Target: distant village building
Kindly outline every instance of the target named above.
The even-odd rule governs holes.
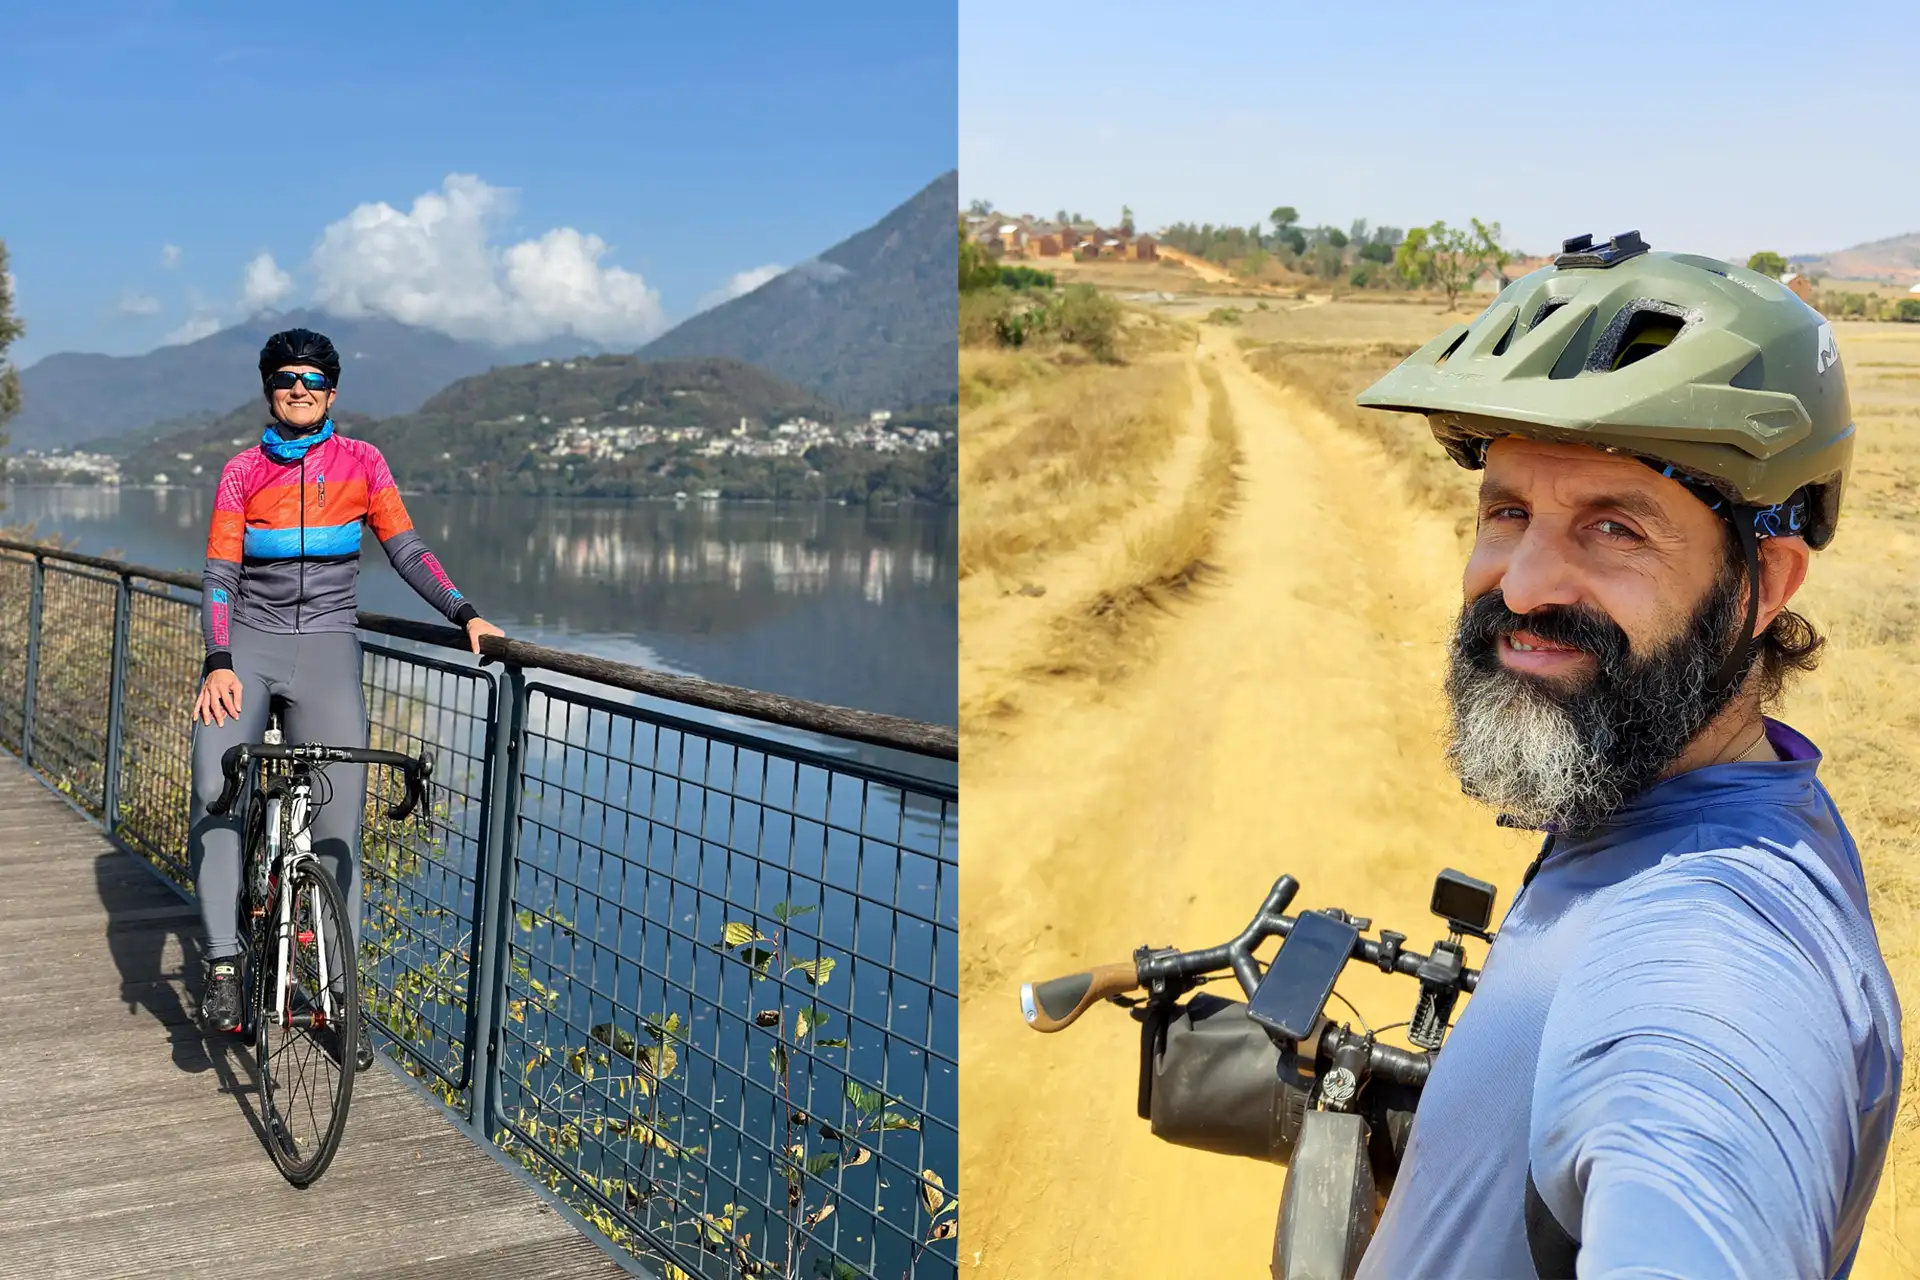
[[[1089,226],[1075,226],[1025,215],[1014,217],[999,215],[992,219],[966,218],[968,237],[1000,258],[1040,259],[1066,257],[1123,261],[1153,262],[1159,258],[1158,240],[1149,235],[1130,235],[1119,229],[1105,229]]]
[[[1796,273],[1789,273],[1780,277],[1780,282],[1804,301],[1811,301],[1813,293],[1813,286],[1806,276]]]

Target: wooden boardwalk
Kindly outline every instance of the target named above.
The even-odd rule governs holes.
[[[208,1045],[191,1019],[201,961],[198,914],[37,780],[16,758],[0,751],[0,1277],[173,1277],[204,1272],[229,1277],[381,1277],[390,1280],[568,1280],[625,1276],[625,1271],[383,1064],[357,1081],[343,1146],[324,1178],[304,1192],[284,1182],[256,1134],[250,1057],[237,1043]]]

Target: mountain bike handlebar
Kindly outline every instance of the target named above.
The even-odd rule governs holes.
[[[1250,1000],[1263,976],[1252,951],[1271,937],[1286,937],[1295,921],[1282,913],[1300,887],[1294,876],[1282,875],[1247,929],[1229,943],[1191,952],[1140,948],[1131,961],[1101,965],[1089,970],[1041,982],[1023,984],[1020,993],[1023,1016],[1030,1027],[1044,1033],[1062,1031],[1096,1003],[1145,988],[1154,996],[1177,996],[1207,975],[1230,969]],[[1418,977],[1433,957],[1403,947],[1404,935],[1383,929],[1380,939],[1358,938],[1347,961],[1370,963],[1385,972]],[[1458,978],[1461,991],[1473,992],[1480,972],[1465,967]],[[1370,926],[1371,920],[1348,918],[1362,931]]]
[[[269,744],[240,744],[228,749],[222,757],[223,791],[208,807],[209,814],[224,815],[235,801],[253,760],[287,760],[322,766],[339,763],[389,766],[403,772],[406,788],[403,800],[387,809],[388,820],[401,821],[416,808],[423,798],[432,773],[432,755],[424,753],[417,757],[379,749],[335,747],[318,744],[279,745]]]

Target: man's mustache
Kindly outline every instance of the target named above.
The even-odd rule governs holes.
[[[1544,606],[1521,616],[1508,608],[1501,590],[1496,588],[1474,599],[1462,612],[1459,630],[1465,652],[1478,656],[1493,654],[1497,641],[1523,630],[1549,643],[1585,652],[1599,660],[1603,670],[1618,670],[1630,657],[1630,642],[1624,630],[1603,612],[1589,606]]]

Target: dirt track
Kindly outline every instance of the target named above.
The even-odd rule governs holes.
[[[1011,736],[966,748],[963,784],[969,807],[962,931],[962,1156],[969,1194],[962,1271],[1016,1280],[1087,1276],[1263,1276],[1284,1171],[1158,1143],[1135,1116],[1136,1024],[1104,1006],[1059,1036],[1028,1031],[1017,1012],[1018,983],[1125,957],[1140,943],[1207,946],[1237,934],[1279,873],[1301,878],[1296,906],[1341,905],[1404,932],[1422,949],[1441,931],[1426,909],[1434,873],[1449,864],[1500,884],[1502,912],[1536,841],[1495,828],[1486,812],[1462,798],[1441,760],[1443,642],[1457,603],[1462,550],[1450,519],[1405,500],[1385,455],[1249,370],[1227,336],[1210,328],[1193,358],[1217,369],[1241,439],[1241,503],[1219,533],[1219,578],[1164,621],[1152,664],[1098,700],[1028,682]],[[1094,587],[1096,552],[1037,574],[1049,596],[962,617],[962,700],[976,683],[1008,680],[1050,619]],[[1398,1022],[1412,1011],[1413,984],[1356,972],[1340,988],[1375,1022]],[[1174,487],[1193,450],[1182,446],[1168,463],[1162,489]],[[1197,405],[1189,432],[1203,430],[1204,405]]]

